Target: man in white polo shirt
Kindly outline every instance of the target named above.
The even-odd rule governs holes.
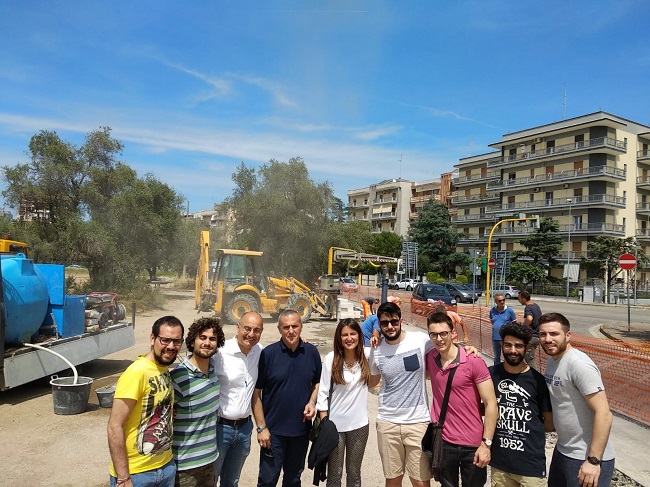
[[[253,423],[251,419],[251,400],[258,374],[258,366],[262,347],[259,343],[263,329],[263,319],[259,313],[253,311],[243,314],[237,325],[236,337],[226,340],[225,344],[213,358],[221,389],[220,393],[219,416],[217,427],[217,441],[219,456],[215,463],[215,477],[220,479],[220,487],[237,487],[244,463],[250,452],[251,438]]]

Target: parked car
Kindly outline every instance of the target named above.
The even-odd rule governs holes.
[[[447,282],[440,284],[445,287],[456,300],[457,302],[462,303],[473,303],[478,299],[478,295],[473,291],[465,285],[457,283]]]
[[[466,286],[470,289],[474,291],[477,295],[479,297],[482,295],[483,291],[483,290],[479,285],[475,285],[471,283],[468,283]]]
[[[503,294],[506,299],[517,298],[520,291],[517,287],[509,285],[500,286],[491,291],[491,296],[498,294]]]
[[[449,306],[454,306],[458,303],[451,294],[444,286],[435,284],[428,284],[418,283],[415,288],[412,294],[412,298],[422,301],[440,301]]]
[[[354,292],[358,291],[358,286],[356,282],[351,278],[345,277],[341,277],[340,280],[340,291],[345,292],[349,291]]]
[[[396,289],[410,291],[414,289],[417,283],[416,279],[412,279],[408,278],[410,279],[403,279],[397,282],[395,287],[393,288]]]
[[[388,282],[387,285],[388,289],[396,289],[396,280],[393,278],[388,278]],[[379,288],[381,287],[382,283],[382,282],[381,278],[378,278],[377,281],[376,287]]]

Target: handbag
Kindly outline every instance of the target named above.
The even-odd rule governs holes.
[[[421,443],[422,449],[429,459],[429,466],[433,476],[436,481],[440,481],[440,473],[442,465],[443,443],[442,435],[445,416],[447,411],[447,407],[451,390],[452,379],[458,367],[455,367],[450,371],[438,421],[429,423]]]
[[[315,441],[320,427],[321,421],[322,421],[320,417],[317,412],[312,425],[309,435],[309,439],[312,443]],[[329,416],[329,412],[331,396],[333,391],[333,381],[330,375],[330,386],[327,403],[328,403],[328,413],[327,418]]]

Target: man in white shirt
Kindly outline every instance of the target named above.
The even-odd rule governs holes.
[[[263,320],[259,313],[252,311],[244,314],[238,322],[236,336],[226,341],[224,345],[214,357],[215,367],[221,389],[220,394],[219,417],[217,427],[217,442],[219,455],[215,463],[215,478],[220,479],[220,487],[236,487],[245,461],[250,452],[251,437],[253,425],[251,418],[251,400],[258,374],[258,366],[262,347],[259,343],[263,329]]]
[[[429,409],[425,378],[425,354],[434,347],[427,334],[419,331],[406,331],[402,329],[401,309],[396,304],[387,302],[381,305],[377,311],[381,332],[384,338],[380,345],[372,348],[370,356],[371,375],[382,375],[377,422],[377,436],[386,487],[401,486],[404,474],[409,475],[413,487],[429,487],[432,475],[428,465],[428,459],[421,449],[421,441],[430,420]]]

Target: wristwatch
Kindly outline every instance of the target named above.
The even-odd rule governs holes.
[[[597,457],[589,456],[588,455],[587,460],[588,462],[593,465],[600,465],[601,463],[601,459],[600,461]]]
[[[258,434],[265,430],[267,428],[266,425],[261,425],[256,428],[256,430]]]
[[[482,438],[482,440],[485,444],[487,447],[491,447],[493,442],[491,439]]]

